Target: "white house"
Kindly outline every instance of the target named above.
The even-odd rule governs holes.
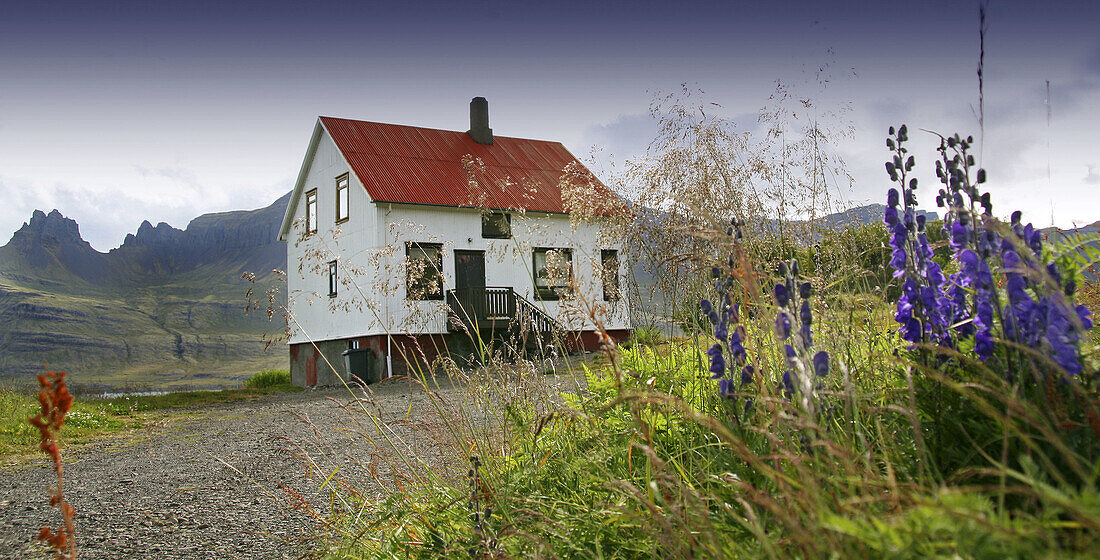
[[[619,290],[624,267],[620,265],[621,243],[612,224],[620,207],[612,191],[590,175],[559,142],[492,136],[484,97],[471,101],[471,129],[461,132],[324,117],[317,121],[278,236],[287,243],[291,378],[297,385],[331,385],[345,375],[344,350],[366,348],[372,375],[386,376],[430,365],[441,354],[469,353],[483,341],[538,349],[556,331],[559,345],[592,350],[598,345],[597,319],[614,339],[627,337],[630,328],[625,290]]]

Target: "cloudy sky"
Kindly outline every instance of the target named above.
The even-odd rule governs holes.
[[[592,6],[587,2],[360,3],[102,2],[5,2],[0,23],[0,238],[6,238],[37,209],[56,209],[79,222],[83,236],[101,251],[115,247],[145,219],[181,227],[200,213],[265,206],[290,189],[318,114],[456,130],[468,129],[468,99],[481,94],[490,100],[491,125],[497,135],[559,140],[583,160],[598,147],[594,169],[641,154],[656,130],[647,110],[656,95],[677,91],[682,83],[704,91],[715,112],[748,125],[781,79],[799,96],[813,96],[820,111],[848,106],[844,119],[856,132],[838,147],[856,181],[835,187],[852,204],[883,201],[885,187],[883,135],[890,124],[977,135],[978,8],[976,2],[613,2]],[[1066,226],[1100,220],[1100,10],[1094,1],[1015,2],[990,1],[986,53],[984,164],[998,209],[1023,208],[1035,223]],[[935,146],[931,135],[910,134],[916,144]],[[932,180],[930,160],[923,168],[926,186]]]

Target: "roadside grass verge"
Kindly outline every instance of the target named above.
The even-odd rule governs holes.
[[[145,413],[189,407],[205,406],[258,399],[270,394],[302,391],[289,383],[289,372],[284,370],[263,370],[245,381],[243,388],[217,391],[196,391],[137,396],[122,396],[110,399],[78,398],[67,416],[61,433],[66,445],[86,443],[99,436],[141,428],[148,419]],[[0,459],[31,455],[35,452],[39,433],[26,421],[40,409],[35,395],[5,389],[0,391]]]

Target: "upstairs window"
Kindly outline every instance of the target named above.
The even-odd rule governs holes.
[[[442,277],[443,262],[442,257],[442,244],[436,243],[427,243],[409,242],[406,246],[406,270],[407,300],[443,300]]]
[[[618,301],[620,297],[619,268],[619,259],[617,250],[606,249],[601,251],[601,268],[600,272],[603,285],[603,299],[606,301]]]
[[[336,210],[335,214],[336,218],[336,223],[341,223],[346,221],[350,218],[349,203],[349,174],[344,174],[336,179]]]
[[[312,234],[317,232],[317,190],[314,189],[306,193],[306,234]]]
[[[482,238],[505,239],[511,238],[511,215],[507,213],[503,213],[496,212],[482,215]]]
[[[328,271],[329,297],[334,299],[337,295],[338,287],[338,266],[336,260],[328,262]]]
[[[533,252],[533,264],[535,291],[536,300],[557,300],[570,290],[573,278],[572,249],[568,248],[535,248]]]

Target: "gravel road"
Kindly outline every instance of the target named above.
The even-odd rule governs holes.
[[[169,413],[145,430],[107,438],[66,451],[65,495],[77,512],[79,558],[299,558],[323,545],[316,536],[324,532],[320,520],[328,511],[334,484],[322,489],[327,475],[340,466],[340,479],[369,494],[385,492],[374,480],[392,478],[396,469],[388,468],[415,455],[431,468],[448,463],[444,445],[430,435],[445,432],[428,396],[420,387],[403,381],[389,381],[372,387],[372,397],[363,406],[385,420],[387,433],[408,445],[402,459],[369,441],[374,425],[365,414],[352,414],[346,408],[353,398],[346,389],[324,389],[270,396],[258,401],[234,403]],[[0,558],[45,558],[44,550],[33,541],[40,527],[61,525],[58,510],[47,505],[46,489],[56,481],[44,458],[33,463],[0,468]],[[440,399],[458,398],[457,391],[448,387],[435,392]]]

